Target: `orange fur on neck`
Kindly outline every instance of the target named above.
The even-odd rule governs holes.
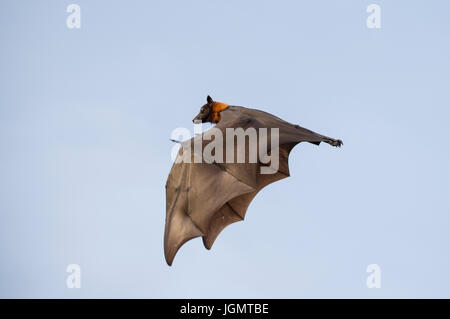
[[[229,105],[221,102],[213,102],[212,111],[212,122],[214,123],[218,123],[221,119],[220,112],[228,108]]]

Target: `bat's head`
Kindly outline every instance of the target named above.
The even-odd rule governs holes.
[[[207,103],[202,106],[199,113],[198,114],[193,120],[193,122],[206,122],[217,123],[221,120],[220,113],[221,111],[225,110],[228,106],[227,104],[213,101],[213,100],[208,94],[207,99]]]
[[[212,99],[208,94],[207,99],[207,103],[202,106],[199,113],[198,114],[193,120],[193,122],[212,122],[213,108],[214,101]]]

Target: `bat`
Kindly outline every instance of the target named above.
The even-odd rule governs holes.
[[[166,213],[164,239],[164,250],[166,262],[170,267],[179,248],[190,239],[202,237],[205,248],[210,249],[220,232],[230,224],[244,220],[248,206],[259,191],[266,186],[289,176],[288,160],[290,152],[299,142],[307,142],[318,145],[322,142],[338,147],[344,144],[341,140],[328,137],[285,121],[269,113],[259,110],[217,102],[208,95],[206,104],[202,106],[199,113],[192,121],[197,122],[208,122],[216,124],[213,128],[186,141],[180,142],[181,146],[166,182]],[[196,146],[206,151],[209,143],[219,141],[217,133],[221,133],[222,144],[218,143],[211,154],[219,156],[221,152],[226,154],[228,161],[205,159],[196,160],[196,156],[204,154],[195,150]],[[251,134],[245,135],[245,143],[238,148],[237,135],[226,135],[231,131],[238,132],[239,128],[243,132],[256,132],[252,141]],[[263,144],[267,147],[267,156],[253,161],[249,160],[254,149],[259,155]],[[272,158],[270,164],[266,161],[269,155],[277,158]],[[208,132],[214,132],[214,141],[212,135],[207,138]],[[241,161],[237,160],[241,156]]]

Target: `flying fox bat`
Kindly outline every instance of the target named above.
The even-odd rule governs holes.
[[[206,104],[202,106],[199,113],[193,121],[217,123],[213,128],[189,140],[182,142],[179,152],[168,177],[166,184],[166,214],[164,240],[165,260],[170,267],[179,248],[188,240],[202,236],[205,248],[210,249],[218,235],[226,226],[244,219],[249,204],[260,190],[269,184],[289,176],[288,160],[290,151],[300,142],[307,142],[319,145],[322,141],[338,148],[343,144],[341,140],[321,135],[312,131],[287,122],[269,113],[259,110],[236,106],[214,101],[208,95]],[[238,150],[230,158],[235,160],[238,153],[244,153],[246,160],[242,162],[230,161],[195,161],[196,152],[189,152],[198,143],[204,148],[212,139],[203,138],[210,131],[221,132],[224,143],[223,151],[229,151],[229,144],[236,149],[236,143],[226,143],[236,139],[226,134],[227,129],[245,129],[254,128],[257,133],[257,139],[244,144],[244,149]],[[271,140],[266,145],[268,149],[268,154],[278,153],[278,164],[272,173],[263,173],[262,169],[269,164],[259,159],[252,162],[247,160],[250,155],[251,143],[256,144],[259,152],[261,146],[260,141],[266,139]],[[272,131],[269,137],[260,137],[261,133],[270,128],[277,129],[277,136]],[[278,137],[278,143],[274,143],[273,136]],[[219,147],[214,154],[220,152]]]

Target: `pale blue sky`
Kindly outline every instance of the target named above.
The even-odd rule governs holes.
[[[190,297],[300,298],[305,297],[450,297],[450,259],[449,148],[450,26],[448,1],[311,1],[99,1],[76,0],[82,11],[81,30],[71,30],[66,27],[66,6],[74,1],[24,1],[2,0],[0,6],[0,150],[0,297]],[[302,144],[292,151],[290,161],[291,177],[265,188],[250,205],[246,221],[232,225],[221,234],[211,251],[205,250],[200,239],[191,240],[179,251],[171,268],[166,265],[162,249],[165,213],[165,182],[171,166],[169,134],[175,127],[188,127],[208,94],[226,103],[264,109],[288,121],[345,141],[343,149]],[[382,29],[375,30],[366,28],[366,6],[372,2],[382,5]],[[81,265],[82,289],[66,289],[66,266],[73,263]],[[381,266],[382,289],[366,288],[366,266],[375,263]]]

